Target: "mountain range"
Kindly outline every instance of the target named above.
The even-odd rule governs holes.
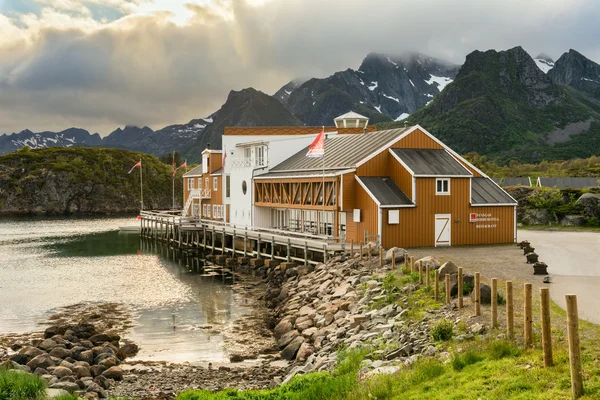
[[[351,110],[369,117],[380,129],[418,123],[462,153],[475,152],[505,161],[511,160],[530,161],[586,157],[600,151],[600,66],[574,50],[570,50],[555,61],[543,54],[533,58],[519,46],[505,51],[475,51],[467,55],[464,65],[457,65],[418,53],[408,53],[398,56],[373,53],[367,55],[358,68],[337,72],[326,78],[298,79],[287,83],[272,96],[251,88],[231,92],[223,106],[207,118],[195,119],[186,124],[169,126],[156,131],[146,127],[125,126],[104,137],[74,127],[61,132],[46,132],[34,133],[28,130],[0,137],[0,154],[13,151],[25,145],[33,148],[59,146],[96,146],[120,148],[160,155],[176,150],[193,162],[199,160],[201,151],[209,145],[217,149],[221,147],[221,136],[225,126],[250,126],[329,125],[335,117]]]

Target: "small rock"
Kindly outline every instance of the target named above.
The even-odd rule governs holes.
[[[60,379],[67,376],[71,376],[72,375],[72,371],[68,368],[59,366],[60,367],[56,367],[52,372],[53,375]]]
[[[55,364],[50,355],[46,354],[42,354],[35,357],[27,363],[27,366],[33,370],[40,368],[47,369],[48,367],[55,366]]]
[[[244,357],[242,355],[233,353],[235,354],[233,354],[230,355],[230,362],[231,362],[235,363],[244,361]]]
[[[66,391],[70,393],[73,393],[81,388],[76,384],[77,383],[65,381],[63,382],[57,382],[51,385],[50,388],[55,389],[61,389]]]
[[[291,322],[287,319],[283,319],[285,320],[280,321],[275,328],[274,327],[273,333],[276,339],[278,339],[285,334],[291,331],[293,327]]]
[[[284,359],[289,360],[293,360],[295,357],[298,350],[304,341],[304,337],[298,336],[292,340],[283,350],[281,354]]]
[[[117,366],[113,366],[102,373],[102,376],[107,377],[105,378],[112,379],[118,381],[122,380],[123,378],[123,372],[121,368]]]

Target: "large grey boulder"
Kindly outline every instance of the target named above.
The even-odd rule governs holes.
[[[580,215],[566,215],[560,222],[561,225],[566,226],[581,226],[585,225],[587,221],[585,217]]]
[[[102,373],[103,376],[109,379],[113,379],[114,380],[119,381],[123,379],[123,372],[121,368],[117,366],[113,366]]]
[[[395,262],[398,263],[404,262],[404,258],[406,251],[405,249],[397,247],[393,247],[388,250],[385,255],[384,259],[386,263],[391,263],[392,259],[392,253],[394,253]]]
[[[431,256],[427,256],[415,261],[415,268],[418,268],[419,263],[422,263],[423,268],[425,269],[427,264],[429,264],[431,270],[436,269],[441,265],[439,261],[435,258]]]
[[[281,356],[287,360],[293,360],[295,357],[300,347],[304,342],[305,339],[301,336],[294,338],[283,350],[281,354]]]
[[[287,319],[284,319],[278,323],[273,332],[276,339],[278,339],[284,335],[285,334],[291,331],[293,327],[292,323]]]
[[[529,225],[547,225],[550,221],[548,210],[544,209],[527,209],[524,213],[522,220],[523,223]]]
[[[55,366],[55,364],[50,355],[46,354],[42,354],[35,357],[27,363],[27,366],[33,371],[34,371],[38,368],[47,369],[48,367]]]
[[[600,219],[600,194],[592,193],[586,193],[579,197],[575,204],[581,205],[583,209],[584,215],[591,217],[595,217]]]
[[[445,263],[438,269],[439,273],[439,278],[440,280],[444,280],[446,274],[453,275],[457,274],[458,272],[458,267],[451,261],[449,261]]]

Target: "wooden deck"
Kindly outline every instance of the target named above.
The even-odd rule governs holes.
[[[277,260],[285,262],[293,262],[306,265],[326,262],[328,258],[336,254],[345,253],[347,248],[346,243],[338,238],[314,235],[288,231],[248,227],[239,227],[227,223],[183,217],[179,211],[141,211],[140,233],[143,238],[162,241],[176,248],[200,249],[206,254],[212,254],[219,253],[223,256],[227,255],[233,258],[242,257]]]

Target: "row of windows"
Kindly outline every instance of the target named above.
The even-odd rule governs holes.
[[[226,177],[226,197],[230,197],[230,177],[228,174]],[[187,182],[188,184],[188,190],[192,190],[196,188],[194,187],[195,179],[195,178],[188,178]],[[213,181],[213,189],[214,191],[218,191],[218,178],[214,176]],[[202,181],[200,178],[198,181],[199,185],[198,189],[202,189]],[[209,188],[208,187],[209,178],[205,178],[205,187]]]
[[[202,211],[202,216],[207,218],[211,218],[211,210],[212,212],[212,218],[218,219],[220,218],[224,218],[224,205],[219,205],[203,204]]]

